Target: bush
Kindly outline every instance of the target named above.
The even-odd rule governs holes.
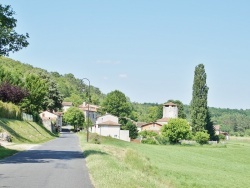
[[[250,136],[250,129],[247,129],[245,132],[246,137],[247,136]]]
[[[154,137],[158,135],[156,132],[152,131],[150,131],[145,130],[143,131],[142,131],[138,134],[141,136],[143,137],[141,138],[147,138]]]
[[[218,138],[219,136],[219,140],[217,141],[225,140],[226,138],[226,136],[222,134],[219,134]]]
[[[210,136],[207,132],[197,132],[195,136],[195,141],[200,144],[203,145],[203,144],[207,144],[209,140]]]
[[[160,135],[157,135],[155,138],[158,143],[158,144],[163,145],[165,145],[169,143],[169,139]]]
[[[5,103],[1,101],[0,102],[0,116],[1,118],[16,119],[20,120],[21,118],[21,111],[19,107],[11,103]]]
[[[181,140],[184,140],[191,137],[190,134],[191,134],[190,127],[190,126],[187,121],[188,120],[182,119],[176,118],[178,119],[170,119],[168,123],[169,124],[167,124],[163,126],[161,131],[163,136],[170,139],[168,140],[172,143],[177,143]]]
[[[155,139],[153,138],[148,138],[143,140],[142,139],[141,143],[146,144],[151,144],[156,145],[157,143]]]

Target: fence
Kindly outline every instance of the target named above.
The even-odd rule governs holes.
[[[33,116],[29,114],[23,113],[22,114],[22,119],[26,121],[32,121],[33,123]]]

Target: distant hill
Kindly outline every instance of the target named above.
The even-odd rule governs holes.
[[[41,77],[48,77],[56,82],[57,85],[60,92],[64,97],[64,101],[71,101],[77,106],[83,102],[84,101],[88,101],[88,86],[82,82],[82,80],[77,78],[72,74],[71,73],[62,75],[57,72],[49,72],[46,70],[39,68],[31,66],[32,65],[22,63],[18,61],[13,60],[9,58],[4,57],[0,57],[0,66],[11,72],[21,73],[19,74],[26,75],[32,73],[40,76]],[[99,89],[93,86],[90,87],[91,97],[91,102],[95,104],[100,104],[105,96]]]

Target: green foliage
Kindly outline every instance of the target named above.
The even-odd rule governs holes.
[[[205,130],[207,123],[208,112],[207,101],[208,88],[206,84],[206,76],[205,69],[203,64],[199,64],[199,65],[195,67],[194,79],[193,86],[193,91],[191,105],[191,119],[192,131],[196,133],[196,132],[203,131]]]
[[[143,138],[147,138],[154,137],[158,135],[156,132],[152,131],[145,130],[140,132],[139,131],[139,135]]]
[[[165,137],[170,139],[168,140],[172,143],[178,143],[180,140],[187,139],[189,138],[191,133],[190,129],[190,125],[188,124],[187,120],[177,118],[175,119],[170,119],[168,123],[162,127],[161,134]]]
[[[39,111],[43,109],[44,100],[48,93],[48,86],[46,82],[42,79],[36,75],[32,74],[26,77],[25,87],[29,92],[29,96],[23,100],[21,105],[23,110],[27,113],[30,114],[39,113]]]
[[[47,95],[45,96],[43,104],[43,110],[49,110],[51,112],[60,110],[62,107],[62,105],[63,97],[58,89],[57,84],[53,81],[48,81],[49,84],[48,89]]]
[[[16,23],[17,21],[13,16],[15,13],[11,7],[12,6],[8,5],[4,6],[0,4],[0,39],[1,43],[0,48],[0,57],[1,55],[8,56],[9,54],[9,52],[16,52],[23,48],[23,47],[27,47],[29,43],[27,42],[27,38],[29,38],[29,35],[26,33],[25,35],[19,34],[15,31]]]
[[[210,136],[210,139],[213,140],[215,139],[215,133],[213,127],[213,125],[207,104],[207,100],[208,90],[209,89],[206,84],[206,75],[205,68],[203,64],[199,64],[199,65],[195,67],[195,72],[194,76],[193,89],[192,99],[190,109],[191,107],[191,122],[192,130],[194,133],[199,132],[203,132],[201,131],[207,130]]]
[[[155,139],[159,145],[165,145],[169,143],[169,138],[165,137],[161,135],[157,135],[156,137],[155,135]]]
[[[225,140],[226,138],[226,136],[222,134],[219,134],[218,138],[219,136],[219,141]]]
[[[19,107],[18,106],[11,103],[5,103],[1,101],[0,102],[0,118],[16,119],[20,120],[21,118],[21,111]]]
[[[135,103],[131,103],[133,112],[137,114],[137,121],[141,122],[145,122],[148,123],[156,121],[158,119],[162,118],[163,110],[163,106],[158,104],[152,103],[142,103],[144,104],[137,103],[133,102]]]
[[[74,93],[73,93],[69,96],[71,97],[64,98],[64,102],[72,102],[75,107],[77,107],[83,103],[83,98],[80,96]]]
[[[130,120],[124,118],[120,118],[120,121],[119,122],[123,125],[121,126],[122,130],[129,130],[129,136],[132,140],[133,139],[137,138],[138,134],[138,131],[136,125]]]
[[[146,144],[151,144],[156,145],[157,143],[157,141],[152,137],[144,139],[141,141],[141,143]]]
[[[196,132],[195,137],[195,141],[200,144],[203,145],[203,144],[207,144],[209,140],[209,136],[210,137],[208,133],[204,132]]]
[[[130,104],[129,104],[125,95],[121,92],[117,90],[116,90],[107,94],[106,98],[104,100],[102,105],[103,109],[103,111],[109,113],[118,117],[129,117],[131,112]]]
[[[68,109],[64,114],[63,119],[64,117],[64,122],[65,122],[70,125],[74,126],[75,131],[77,130],[78,126],[82,127],[84,123],[85,119],[83,112],[79,109],[75,107],[72,107]]]

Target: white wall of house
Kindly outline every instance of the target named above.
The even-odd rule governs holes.
[[[96,132],[99,134],[103,136],[110,136],[114,138],[119,138],[120,136],[120,127],[118,124],[117,126],[111,125],[102,125],[98,127],[98,131],[100,132]]]
[[[90,121],[91,120],[93,126],[96,122],[97,116],[97,112],[91,111],[90,110],[89,115],[88,115],[88,111],[84,111],[84,115],[86,120],[87,120],[89,116]]]
[[[130,142],[131,140],[129,136],[129,130],[120,130],[120,138],[118,139]]]
[[[130,130],[120,130],[120,126],[118,121],[118,117],[109,114],[102,116],[98,118],[97,117],[96,125],[92,127],[92,130],[90,130],[91,132],[96,133],[103,136],[111,136],[111,137],[126,141],[130,142],[129,131]],[[108,124],[105,124],[106,123]]]

